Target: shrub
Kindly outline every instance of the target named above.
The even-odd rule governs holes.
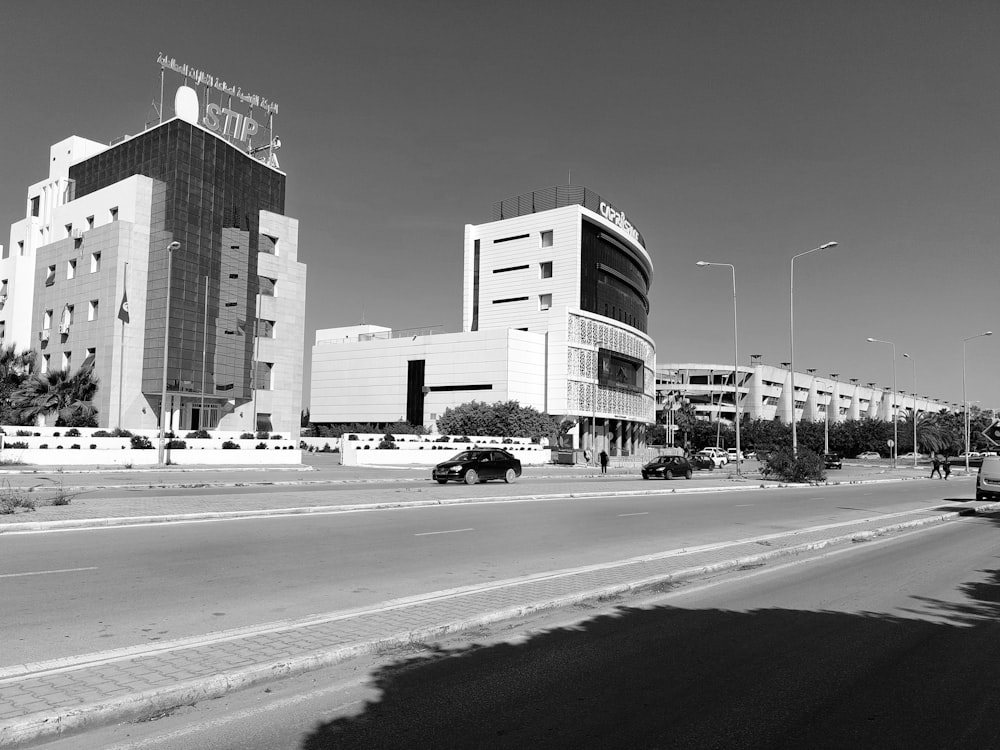
[[[240,435],[240,439],[254,439],[254,434],[249,432],[245,432]]]
[[[49,447],[48,444],[43,443],[38,446],[40,450],[41,449],[46,449]]]
[[[256,433],[256,439],[265,440],[269,438],[270,432],[262,430]]]
[[[445,435],[440,436],[435,442],[446,443],[450,441],[450,440],[449,436]]]
[[[75,428],[71,428],[65,431],[65,437],[80,437],[80,431]]]
[[[12,441],[4,444],[5,448],[16,449],[28,449],[28,444],[23,441]]]
[[[16,436],[32,436],[32,432],[31,431],[23,430],[17,430],[16,432]]]
[[[270,437],[271,440],[281,440],[282,438],[283,437],[279,434],[275,434]]]
[[[98,445],[94,444],[90,444],[89,447],[92,450],[96,449]]]
[[[129,430],[117,427],[111,432],[111,437],[124,437],[129,438],[133,437],[133,433]]]
[[[143,435],[133,435],[130,441],[132,449],[152,449],[152,444],[150,439]]]
[[[101,438],[112,437],[112,434],[105,430],[96,430],[92,435],[92,437],[97,438]]]
[[[60,435],[60,433],[56,431],[57,432],[53,432],[53,437],[59,437]]]
[[[222,449],[230,450],[235,449],[240,449],[239,444],[229,440],[222,443]]]
[[[390,433],[386,433],[383,437],[379,444],[378,449],[397,449],[394,436]]]
[[[73,444],[69,447],[72,449],[81,449],[81,448],[80,444]]]
[[[265,450],[268,448],[267,443],[263,442],[259,442],[255,447],[255,449],[260,450]]]
[[[211,437],[210,433],[207,430],[201,429],[188,433],[185,437],[189,439],[206,439]]]
[[[168,449],[176,449],[178,450],[187,448],[186,442],[183,440],[178,440],[174,439],[167,442],[165,447]]]
[[[31,511],[35,510],[36,504],[35,500],[29,497],[21,491],[6,484],[2,491],[0,491],[0,515],[7,515],[15,513],[19,508]]]
[[[825,477],[825,472],[823,458],[818,454],[805,448],[800,448],[796,457],[789,448],[781,448],[765,454],[761,463],[761,472],[764,477],[775,476],[785,481],[796,482],[822,481]]]

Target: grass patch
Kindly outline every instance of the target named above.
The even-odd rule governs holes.
[[[8,482],[4,486],[0,491],[0,515],[9,515],[18,512],[18,510],[35,511],[36,507],[36,501],[28,497],[26,493],[10,486]]]

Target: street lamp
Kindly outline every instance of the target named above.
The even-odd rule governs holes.
[[[913,371],[914,404],[913,407],[913,452],[914,456],[913,460],[914,468],[917,469],[917,456],[918,452],[917,443],[917,419],[916,368],[915,359],[907,353],[902,353],[903,357],[911,360]]]
[[[897,465],[898,443],[898,431],[896,395],[896,361],[895,346],[893,342],[868,337],[866,341],[874,343],[882,343],[891,345],[893,354],[893,382],[891,391],[892,405],[892,414],[894,433],[892,452],[893,470]]]
[[[732,273],[732,277],[734,312],[734,378],[733,383],[735,416],[734,414],[736,449],[736,475],[741,477],[741,456],[740,429],[740,402],[738,368],[738,324],[737,301],[735,268],[733,264],[697,261],[696,265],[700,267],[707,267],[711,266],[728,267]]]
[[[178,241],[173,241],[166,247],[167,257],[167,272],[165,288],[166,292],[164,335],[160,415],[158,453],[158,464],[164,464],[164,438],[166,411],[167,372],[169,345],[170,307],[171,299],[172,252],[182,247]]]
[[[797,456],[797,441],[795,399],[795,378],[794,355],[794,262],[796,258],[812,253],[837,246],[838,242],[829,242],[820,246],[796,255],[791,258],[790,267],[790,357],[791,387],[791,412],[790,416],[792,427],[792,454]]]
[[[965,413],[964,417],[965,457],[966,473],[968,473],[969,467],[970,434],[969,406],[966,389],[966,343],[971,340],[992,335],[992,331],[987,331],[963,339],[963,402]]]

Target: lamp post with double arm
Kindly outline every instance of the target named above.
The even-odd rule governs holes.
[[[918,454],[917,439],[917,419],[916,368],[915,359],[907,353],[903,353],[902,357],[911,360],[913,375],[913,385],[914,391],[913,396],[914,400],[913,409],[913,464],[915,470],[917,467]]]
[[[892,348],[893,365],[892,370],[892,388],[890,392],[892,401],[893,438],[892,455],[892,465],[894,470],[897,465],[898,443],[898,432],[896,383],[896,360],[895,347],[894,343],[889,341],[868,337],[867,342],[889,344]]]
[[[963,366],[963,397],[964,419],[965,459],[966,473],[968,473],[969,467],[970,435],[969,403],[967,398],[966,377],[967,372],[966,363],[966,346],[967,342],[977,338],[991,336],[993,331],[986,331],[963,339],[963,354],[962,358]]]
[[[171,291],[172,261],[172,252],[182,247],[179,241],[173,241],[166,247],[167,257],[167,270],[165,287],[166,295],[163,352],[160,415],[158,450],[158,464],[164,464],[164,445],[165,423],[167,409],[166,405],[167,387],[167,374],[169,350],[169,338]]]

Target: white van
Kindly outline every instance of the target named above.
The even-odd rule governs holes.
[[[1000,498],[1000,456],[986,456],[982,460],[977,477],[976,488],[976,500],[990,500]]]

